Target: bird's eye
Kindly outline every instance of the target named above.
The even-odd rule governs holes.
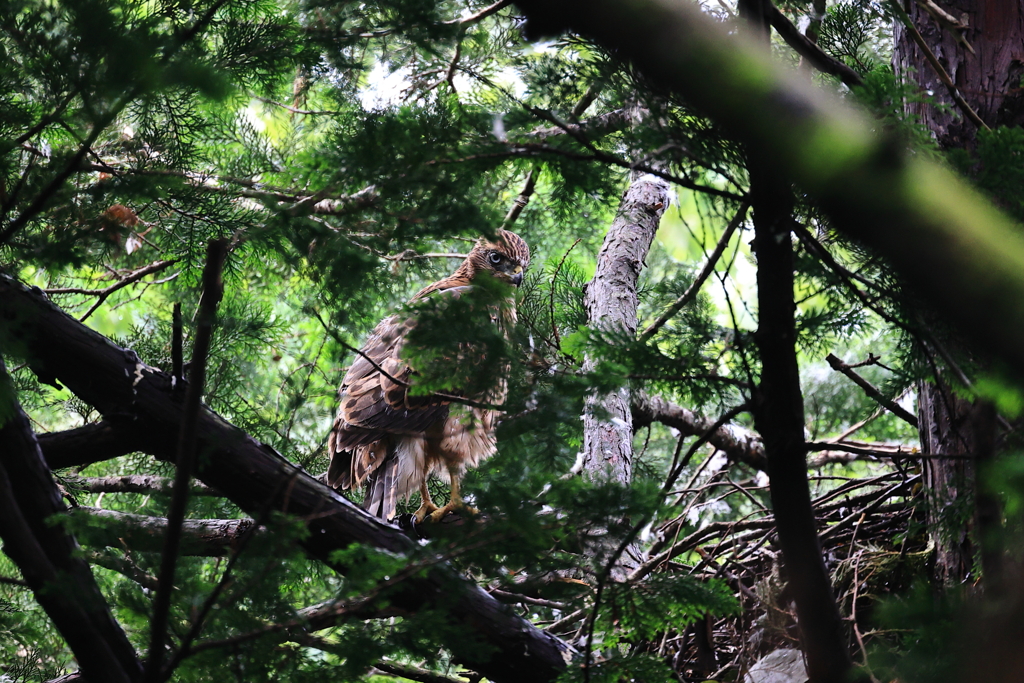
[[[489,255],[489,259],[490,263],[496,265],[502,262],[503,256],[497,252],[491,252]]]

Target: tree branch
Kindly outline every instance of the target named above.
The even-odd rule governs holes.
[[[158,579],[159,583],[151,619],[150,647],[146,667],[146,681],[157,683],[161,680],[167,621],[169,615],[171,594],[175,579],[175,572],[193,469],[197,456],[197,423],[202,405],[201,398],[205,383],[206,365],[211,343],[218,305],[223,295],[221,273],[228,254],[228,240],[210,240],[207,249],[207,257],[202,279],[203,287],[198,313],[198,320],[188,385],[185,398],[175,460],[176,471]]]
[[[917,429],[919,425],[917,417],[912,414],[897,403],[885,397],[880,391],[843,361],[830,352],[825,359],[832,368],[848,377],[863,390],[868,397]]]
[[[817,45],[801,33],[779,9],[772,4],[768,11],[768,18],[772,26],[789,46],[819,71],[838,77],[842,82],[851,88],[863,85],[863,80],[857,72],[842,62],[828,55]]]
[[[59,492],[51,479],[27,417],[18,405],[13,386],[0,359],[0,415],[3,421],[0,431],[0,533],[4,551],[18,567],[36,598],[76,656],[82,668],[96,679],[118,683],[133,683],[142,669],[130,643],[111,613],[86,563],[77,556],[78,543],[61,528],[49,525],[47,520],[65,511]]]
[[[156,475],[123,475],[103,477],[81,477],[73,476],[65,477],[64,481],[71,487],[77,490],[90,493],[138,493],[142,494],[163,493],[169,493],[173,490],[174,480],[170,478]],[[219,496],[220,494],[204,484],[193,481],[190,485],[190,494],[197,495]]]
[[[69,430],[40,434],[37,439],[48,466],[52,470],[82,466],[111,459],[141,450],[142,441],[131,428],[119,428],[117,419],[111,419]]]
[[[728,245],[734,232],[742,223],[750,206],[749,199],[744,199],[728,224],[711,255],[709,255],[705,264],[697,276],[684,293],[665,309],[662,315],[646,328],[640,337],[640,342],[645,342],[651,339],[664,324],[673,317],[684,307],[696,297],[704,283],[713,271],[718,261]]]
[[[90,563],[121,574],[145,588],[151,591],[156,591],[158,584],[156,577],[144,572],[127,558],[120,556],[108,549],[87,551],[84,555],[85,559]]]
[[[631,408],[635,428],[645,427],[655,421],[679,431],[683,437],[696,436],[704,433],[714,425],[715,420],[711,419],[661,398],[638,392],[633,397]],[[767,466],[764,451],[764,447],[758,434],[734,425],[725,425],[712,433],[708,439],[709,443],[726,454],[732,462],[741,462],[759,470],[765,470]]]
[[[83,544],[116,548],[128,547],[141,552],[161,552],[168,529],[168,522],[166,518],[125,513],[81,506],[71,511],[70,516],[77,521],[88,523],[79,526],[78,536]],[[181,525],[180,554],[188,556],[209,556],[213,557],[226,555],[254,525],[253,519],[186,519]]]
[[[109,296],[115,292],[139,281],[148,275],[162,271],[177,262],[176,260],[167,260],[154,262],[129,273],[110,286],[102,289],[64,288],[55,288],[44,290],[48,295],[61,294],[80,294],[99,297],[79,320],[83,322],[90,317]]]

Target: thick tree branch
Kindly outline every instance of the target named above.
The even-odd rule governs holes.
[[[703,434],[714,425],[715,420],[699,414],[661,398],[642,393],[635,393],[631,405],[634,428],[644,427],[655,421],[679,431],[682,436],[697,436]],[[726,425],[713,432],[707,441],[725,454],[731,461],[744,463],[758,470],[765,470],[767,466],[764,453],[764,447],[758,434],[734,425]]]
[[[117,548],[128,547],[134,551],[147,552],[161,552],[168,528],[168,522],[166,518],[132,514],[87,507],[78,507],[71,511],[71,517],[76,520],[77,534],[82,544]],[[225,556],[254,525],[253,519],[187,519],[181,525],[180,554],[188,556]]]
[[[560,125],[535,129],[523,136],[523,141],[547,142],[560,136],[569,136],[575,138],[584,138],[590,141],[594,141],[609,134],[620,131],[632,125],[633,119],[628,110],[623,108],[595,116],[579,123],[564,123]]]
[[[86,563],[77,554],[78,546],[74,538],[47,521],[55,515],[65,512],[58,490],[50,476],[27,417],[17,403],[13,386],[0,359],[0,535],[5,553],[15,562],[33,593],[77,658],[82,669],[98,680],[131,683],[137,679],[141,668],[130,643],[111,613]]]
[[[877,403],[905,421],[917,429],[919,425],[917,417],[912,414],[897,403],[885,397],[880,391],[843,361],[830,352],[825,359],[832,368],[848,377],[864,391],[866,395]]]
[[[823,52],[819,46],[802,34],[778,8],[773,5],[768,9],[768,18],[772,26],[789,46],[815,68],[822,72],[838,77],[843,83],[852,88],[863,85],[863,80],[857,72],[842,62]]]
[[[71,390],[105,415],[132,415],[131,425],[144,443],[144,450],[166,460],[173,460],[175,439],[182,417],[181,393],[172,391],[170,376],[142,363],[134,353],[118,346],[61,312],[43,298],[9,278],[0,275],[0,337],[9,352],[30,356],[46,365]],[[310,535],[301,543],[310,555],[343,572],[345,567],[329,560],[333,551],[357,543],[399,554],[412,554],[419,548],[398,529],[371,517],[343,497],[304,473],[267,446],[259,443],[205,407],[200,412],[197,428],[199,459],[197,477],[255,516],[268,506],[305,519]],[[540,631],[442,563],[394,586],[386,596],[391,605],[409,612],[449,605],[450,622],[466,629],[448,643],[456,657],[498,683],[528,680],[551,681],[565,668],[567,646],[555,637]],[[489,646],[483,655],[481,643]]]
[[[138,493],[142,494],[163,493],[169,493],[173,490],[174,480],[170,478],[156,475],[124,475],[120,476],[96,477],[65,477],[64,481],[73,489],[91,493]],[[193,482],[190,486],[190,494],[216,496],[220,494],[200,482]]]
[[[141,450],[142,441],[131,428],[119,428],[117,418],[100,422],[65,431],[40,434],[37,438],[47,464],[51,470],[82,466],[111,459]]]

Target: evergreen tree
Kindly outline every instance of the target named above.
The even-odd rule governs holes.
[[[878,600],[928,580],[928,530],[941,533],[913,451],[919,425],[911,406],[919,382],[962,372],[959,382],[996,407],[983,414],[990,453],[1019,412],[1021,253],[1015,127],[986,132],[951,161],[1014,216],[1005,218],[932,161],[941,156],[921,121],[943,108],[887,64],[901,13],[889,5],[747,2],[702,10],[658,3],[429,1],[0,2],[0,375],[0,671],[6,680],[215,680],[618,681],[737,680],[762,654],[797,644],[815,681],[844,681],[849,671],[886,672],[886,657],[921,651],[878,630]],[[423,392],[452,392],[481,377],[448,363],[454,340],[488,349],[484,368],[511,367],[496,455],[467,476],[465,487],[480,515],[454,515],[437,524],[409,525],[419,497],[403,502],[394,524],[375,520],[322,482],[338,383],[369,330],[422,286],[452,271],[475,240],[503,226],[530,244],[534,264],[517,296],[520,323],[509,345],[458,306],[422,309],[410,358]],[[1010,487],[985,499],[1016,510]],[[757,36],[749,45],[725,34],[749,25]],[[868,109],[873,118],[852,116],[835,99]],[[927,464],[952,454],[925,449]],[[949,634],[921,630],[941,646]],[[900,678],[929,675],[905,666]]]

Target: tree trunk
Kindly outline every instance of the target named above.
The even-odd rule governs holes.
[[[997,501],[981,488],[976,463],[964,457],[991,456],[995,425],[989,408],[975,405],[931,383],[921,383],[918,395],[922,452],[954,456],[947,459],[926,459],[923,464],[924,479],[929,498],[928,513],[929,529],[936,547],[935,577],[945,585],[956,585],[970,578],[976,552],[974,534],[1001,525]],[[1024,3],[986,0],[959,0],[954,4],[942,3],[942,7],[967,29],[944,29],[919,3],[907,2],[905,9],[926,44],[955,85],[958,94],[988,126],[1020,126],[1024,121],[1024,93],[1019,86],[1024,70]],[[932,94],[933,101],[904,103],[907,113],[917,116],[932,132],[942,148],[976,149],[978,127],[957,103],[924,51],[901,21],[895,21],[893,65],[898,75]],[[983,565],[992,583],[998,582],[1001,552],[987,549],[982,555]]]
[[[616,217],[607,234],[598,257],[595,275],[586,288],[584,301],[590,324],[595,330],[624,333],[632,337],[636,336],[638,302],[637,283],[662,215],[668,203],[667,184],[652,176],[644,176],[632,183],[624,195]],[[616,481],[628,486],[632,478],[632,413],[629,387],[624,387],[608,394],[589,396],[585,403],[583,461],[584,472],[591,477]],[[596,359],[588,355],[584,360],[584,372],[594,371]]]
[[[758,327],[755,338],[760,353],[762,368],[760,382],[755,392],[753,409],[756,427],[763,438],[770,484],[770,492],[787,581],[792,588],[810,680],[814,683],[842,683],[851,666],[844,628],[821,552],[807,478],[803,404],[796,353],[795,306],[793,291],[794,266],[790,230],[792,195],[789,187],[763,168],[751,163],[751,191],[754,217],[758,296]]]
[[[595,275],[586,288],[584,301],[590,324],[596,331],[622,333],[632,338],[637,332],[638,280],[662,216],[669,202],[667,183],[653,176],[643,176],[633,181],[623,196],[619,209],[598,255]],[[633,430],[630,388],[626,386],[607,394],[587,396],[584,409],[583,474],[595,481],[611,481],[628,487],[632,480],[633,456]],[[639,562],[639,553],[632,547],[616,560],[609,576],[614,580],[623,581]],[[618,544],[614,539],[602,536],[588,545],[588,552],[599,566],[613,560],[610,556]],[[588,373],[596,367],[596,359],[589,355],[584,359],[583,370]]]
[[[970,578],[973,563],[974,549],[971,539],[973,499],[972,492],[975,479],[975,463],[969,459],[973,451],[974,433],[970,418],[972,411],[970,402],[932,383],[923,382],[919,384],[918,403],[921,445],[923,453],[948,455],[950,458],[925,458],[922,463],[924,487],[927,493],[927,515],[929,530],[936,549],[934,575],[942,584],[948,586],[957,585]]]
[[[954,19],[967,24],[966,30],[945,29],[917,2],[903,2],[907,13],[961,95],[987,125],[993,127],[998,125],[1017,126],[1024,124],[1024,92],[1020,87],[1024,69],[1024,3],[987,0],[957,0],[939,3]],[[896,20],[894,33],[895,45],[893,64],[898,75],[917,82],[942,108],[929,101],[905,103],[906,112],[915,115],[932,131],[943,148],[974,147],[978,130],[956,106],[952,97],[920,47],[914,42],[901,22]]]
[[[797,360],[794,285],[794,261],[791,230],[794,200],[789,182],[761,157],[748,158],[750,194],[755,234],[754,249],[757,259],[758,327],[754,337],[761,358],[761,377],[753,397],[754,424],[763,438],[770,484],[770,493],[786,577],[794,599],[808,674],[813,683],[844,683],[851,666],[845,630],[821,550],[807,476],[804,408]],[[738,9],[752,31],[765,42],[766,53],[770,42],[770,0],[740,0]]]

